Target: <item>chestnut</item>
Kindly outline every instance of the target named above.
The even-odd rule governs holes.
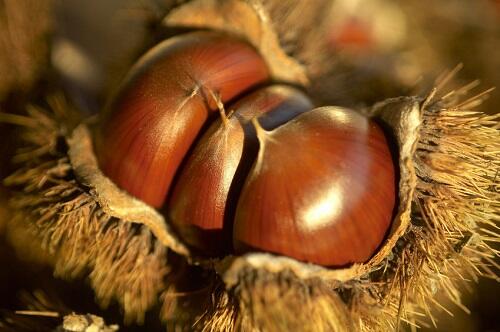
[[[391,224],[396,194],[395,169],[390,149],[383,131],[375,122],[352,110],[334,107],[324,107],[307,112],[271,131],[265,130],[254,120],[260,145],[258,156],[242,190],[237,206],[233,234],[236,253],[256,250],[274,253],[325,266],[343,266],[348,264],[365,262],[373,255],[383,240]]]
[[[155,208],[163,205],[172,180],[177,169],[211,112],[217,109],[215,101],[210,95],[216,92],[224,103],[252,87],[267,80],[269,73],[266,63],[254,47],[239,38],[221,32],[199,31],[171,38],[161,43],[146,53],[131,70],[125,79],[118,92],[108,105],[103,121],[97,131],[96,150],[100,166],[104,173],[120,187]]]
[[[219,255],[229,252],[232,242],[231,233],[234,210],[242,184],[252,164],[258,145],[250,119],[260,115],[268,128],[273,128],[285,122],[298,114],[312,109],[312,103],[303,93],[294,88],[282,85],[273,85],[258,90],[244,97],[231,106],[228,115],[221,109],[221,118],[214,122],[198,142],[180,172],[177,182],[173,185],[173,189],[168,205],[169,218],[185,242],[206,255]]]

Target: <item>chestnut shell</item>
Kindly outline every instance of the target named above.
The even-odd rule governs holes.
[[[325,266],[343,266],[348,264],[365,262],[373,255],[386,235],[392,220],[396,194],[395,168],[389,146],[382,130],[375,122],[352,110],[331,107],[317,109],[303,114],[272,131],[266,131],[257,124],[260,147],[259,155],[245,184],[238,203],[234,227],[234,246],[238,253],[257,250],[270,252]]]
[[[212,95],[218,94],[223,102],[230,100],[253,86],[267,80],[269,75],[266,63],[257,51],[252,46],[236,37],[224,33],[204,31],[191,33],[168,39],[145,54],[131,70],[117,94],[108,107],[106,116],[98,131],[96,149],[99,162],[103,172],[120,187],[153,207],[160,207],[164,203],[172,180],[177,169],[211,112],[217,109]]]

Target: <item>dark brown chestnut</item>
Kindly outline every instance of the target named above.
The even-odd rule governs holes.
[[[213,124],[200,139],[182,168],[178,180],[175,184],[168,205],[168,211],[170,219],[184,240],[205,255],[218,255],[227,252],[232,243],[231,234],[234,207],[243,181],[252,164],[258,145],[253,127],[249,122],[254,116],[262,116],[267,128],[273,128],[301,113],[312,109],[312,104],[303,93],[292,87],[276,85],[260,89],[243,98],[230,107],[230,112],[226,115],[221,104],[221,118]],[[228,197],[230,191],[232,198]]]
[[[166,40],[145,54],[132,69],[107,109],[107,113],[98,131],[96,143],[97,155],[102,171],[120,187],[129,193],[154,207],[159,207],[163,205],[173,177],[176,171],[206,120],[210,112],[217,109],[215,101],[211,97],[211,93],[216,92],[224,103],[251,87],[268,79],[269,73],[266,63],[256,50],[249,44],[235,37],[223,33],[203,31],[186,34]]]
[[[302,114],[272,131],[266,131],[254,119],[260,144],[259,153],[242,191],[237,207],[233,233],[235,250],[239,253],[251,250],[266,251],[325,266],[342,266],[347,264],[365,262],[372,256],[383,240],[391,223],[396,194],[395,169],[389,146],[382,130],[376,123],[352,110],[333,107],[324,107]]]

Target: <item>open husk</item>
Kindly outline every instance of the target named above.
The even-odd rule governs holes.
[[[389,234],[379,250],[368,262],[341,269],[329,269],[270,254],[256,253],[219,260],[202,260],[192,256],[188,249],[170,229],[167,221],[153,209],[120,190],[100,172],[92,150],[89,125],[78,117],[69,103],[59,96],[50,99],[46,105],[29,107],[26,116],[11,116],[3,118],[24,128],[19,135],[26,143],[15,159],[19,169],[4,181],[13,191],[11,206],[16,212],[6,226],[7,234],[22,256],[53,265],[56,276],[68,279],[87,277],[100,303],[104,306],[116,301],[123,307],[125,322],[142,322],[147,311],[160,302],[162,318],[168,327],[207,331],[346,331],[384,331],[397,328],[403,321],[415,326],[425,324],[424,316],[432,319],[434,310],[449,310],[433,299],[440,292],[461,308],[460,283],[483,275],[498,279],[497,253],[489,244],[498,241],[500,142],[497,116],[487,116],[475,110],[485,95],[468,98],[469,86],[446,93],[441,92],[449,76],[437,84],[432,93],[423,97],[402,97],[381,102],[365,112],[385,126],[397,143],[400,175],[398,211]],[[165,25],[219,28],[244,35],[267,56],[277,79],[306,84],[307,73],[280,49],[275,32],[266,22],[266,13],[260,1],[226,1],[227,10],[238,10],[254,24],[255,31],[226,19],[206,20],[221,13],[205,14],[216,9],[216,2],[192,1],[189,6],[206,6],[202,16],[194,15],[197,10],[180,8],[165,19]],[[187,291],[179,280],[196,280]]]
[[[268,331],[298,328],[311,331],[356,329],[361,331],[382,330],[396,327],[401,320],[418,325],[421,314],[432,317],[431,307],[441,306],[433,300],[436,292],[444,292],[457,306],[462,306],[458,286],[461,281],[483,275],[496,278],[495,252],[488,244],[499,239],[495,231],[500,202],[496,177],[500,159],[500,146],[497,116],[486,116],[470,109],[479,103],[483,95],[461,102],[456,99],[466,92],[460,88],[438,98],[435,93],[426,98],[406,97],[384,101],[367,112],[391,129],[398,143],[400,172],[399,211],[387,238],[377,254],[367,264],[357,264],[345,269],[333,270],[269,254],[251,254],[203,263],[206,269],[214,268],[217,272],[197,285],[213,296],[192,313],[184,312],[185,321],[176,324],[193,324],[200,330],[261,330]],[[174,280],[184,273],[190,273],[186,263],[193,262],[186,248],[171,231],[161,215],[119,190],[102,175],[96,166],[84,125],[76,126],[69,115],[71,107],[60,98],[52,102],[50,111],[32,107],[24,121],[25,127],[22,135],[27,147],[16,157],[21,163],[18,171],[5,180],[5,184],[18,190],[11,203],[19,212],[7,225],[10,238],[26,238],[21,247],[53,265],[57,275],[68,279],[87,275],[99,299],[104,306],[115,298],[123,307],[127,321],[142,321],[145,312],[162,298],[165,319],[176,319],[178,297],[169,295],[176,292]]]

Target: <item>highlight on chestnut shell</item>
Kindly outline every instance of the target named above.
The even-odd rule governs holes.
[[[352,110],[334,107],[322,107],[300,115],[289,122],[271,131],[266,131],[254,119],[260,144],[259,154],[247,179],[240,196],[235,216],[233,236],[235,251],[239,253],[257,250],[279,254],[300,260],[325,266],[343,266],[348,264],[366,262],[375,252],[383,240],[391,224],[396,197],[395,169],[388,143],[381,128],[373,121]]]
[[[209,91],[215,91],[224,103],[256,85],[269,79],[269,71],[264,60],[253,46],[236,37],[218,32],[201,31],[182,35],[168,39],[146,53],[129,72],[117,94],[109,104],[104,120],[98,129],[96,140],[96,151],[100,166],[104,173],[120,187],[130,194],[154,207],[161,207],[164,203],[173,178],[180,164],[211,112],[218,108]]]
[[[292,87],[281,85],[272,85],[258,90],[244,97],[229,107],[227,115],[221,104],[221,117],[211,125],[197,143],[179,173],[178,179],[174,185],[168,204],[169,218],[184,241],[205,255],[219,255],[230,252],[232,244],[232,225],[237,197],[247,174],[254,160],[258,147],[258,143],[250,120],[257,116],[263,117],[267,128],[273,128],[289,120],[299,114],[313,108],[311,101],[300,91]]]

